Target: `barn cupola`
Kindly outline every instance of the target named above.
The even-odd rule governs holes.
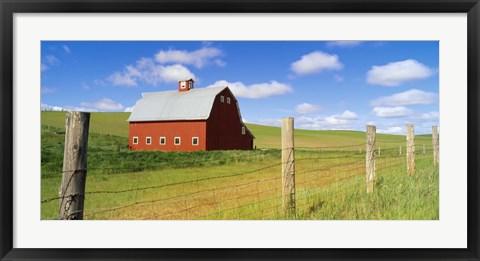
[[[193,79],[188,79],[190,80],[180,80],[178,83],[178,88],[179,92],[183,92],[188,91],[191,89],[193,89],[194,81]]]

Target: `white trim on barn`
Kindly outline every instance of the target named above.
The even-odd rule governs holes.
[[[181,145],[181,137],[176,137],[174,137],[174,145],[178,145],[176,146]],[[178,138],[178,144],[177,142],[177,138]]]
[[[198,146],[199,144],[199,138],[197,137],[192,137],[192,145],[194,146]],[[196,140],[196,143],[193,141]]]

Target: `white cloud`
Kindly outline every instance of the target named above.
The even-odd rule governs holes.
[[[112,82],[113,85],[123,86],[127,86],[132,87],[137,86],[137,84],[135,78],[130,75],[131,74],[125,73],[115,72],[115,73],[111,75],[106,79],[111,82]]]
[[[196,78],[194,74],[184,65],[192,65],[198,68],[201,68],[209,64],[214,64],[221,67],[226,66],[225,62],[219,58],[222,54],[222,51],[216,48],[205,46],[200,49],[194,51],[178,50],[161,50],[154,55],[154,59],[150,58],[142,58],[136,61],[134,65],[125,66],[124,70],[112,73],[106,80],[110,82],[114,85],[134,87],[141,82],[151,85],[156,85],[163,82],[170,83],[185,79]]]
[[[66,105],[68,106],[54,106],[42,103],[41,104],[41,110],[46,111],[73,111],[92,112],[97,112],[98,110],[91,108],[80,107],[72,106]]]
[[[408,124],[413,124],[415,131],[415,135],[427,134],[431,134],[432,126],[439,124],[438,119],[438,113],[433,111],[425,113],[413,114],[405,117],[397,118],[378,118],[378,122],[370,125],[377,125],[377,132],[379,133],[400,134],[405,135],[405,126]]]
[[[299,114],[309,114],[317,112],[321,109],[320,108],[318,105],[315,105],[307,103],[301,103],[303,104],[298,104],[295,109],[296,113]]]
[[[338,56],[334,54],[330,54],[319,51],[315,51],[313,52],[302,56],[300,60],[296,61],[291,64],[291,69],[295,74],[299,75],[303,75],[316,73],[320,72],[324,70],[339,70],[343,68],[343,66],[340,62]]]
[[[327,42],[327,46],[332,47],[337,47],[335,46],[342,47],[352,47],[360,45],[363,41],[345,40],[341,40],[343,41],[331,41]]]
[[[49,68],[46,64],[42,63],[41,64],[41,71],[45,71]]]
[[[353,112],[346,110],[341,114],[337,114],[326,117],[310,117],[302,116],[296,119],[296,124],[298,128],[305,129],[327,130],[342,129],[351,129],[350,122],[357,119],[357,115]]]
[[[331,117],[326,117],[324,120],[324,124],[330,128],[333,129],[346,129],[350,128],[350,126],[348,122],[348,120],[343,119],[333,116],[329,116]]]
[[[138,60],[135,65],[130,65],[126,66],[123,72],[115,72],[106,79],[115,85],[133,87],[137,86],[139,81],[152,85],[156,85],[162,82],[176,82],[179,80],[184,79],[195,78],[194,74],[190,72],[187,68],[179,64],[177,64],[166,66],[156,64],[151,58],[143,58]]]
[[[246,85],[241,82],[229,82],[224,80],[220,80],[209,86],[206,88],[213,87],[224,86],[228,86],[233,93],[236,97],[251,98],[256,99],[261,98],[265,98],[270,96],[281,95],[292,92],[293,90],[289,85],[281,83],[275,81],[271,81],[268,83],[259,83],[250,85]]]
[[[111,111],[120,110],[124,108],[122,104],[116,102],[108,98],[103,98],[103,99],[93,102],[84,102],[80,103],[80,106],[83,107],[87,108],[91,108],[102,111]]]
[[[404,117],[412,114],[411,110],[405,107],[401,106],[397,106],[393,107],[377,107],[373,108],[373,111],[376,116],[384,118],[389,118]]]
[[[310,124],[314,123],[316,118],[313,117],[301,116],[297,118],[295,118],[295,124],[299,124],[301,125],[306,124]]]
[[[382,97],[376,99],[371,102],[371,106],[398,106],[407,105],[426,104],[430,104],[438,102],[438,97],[437,93],[427,92],[415,89],[412,89],[407,91],[399,93],[394,94],[390,96]]]
[[[263,125],[274,126],[278,127],[281,126],[282,122],[282,120],[280,119],[263,119],[259,120],[259,123]]]
[[[384,129],[377,129],[377,133],[388,134],[403,134],[404,132],[403,128],[401,127],[395,126],[397,127],[391,127]]]
[[[421,121],[415,122],[417,121],[409,122],[414,124],[415,134],[431,134],[432,132],[432,126],[439,126],[439,124],[438,120],[432,119],[433,120]]]
[[[52,106],[47,104],[41,103],[41,110],[44,111],[61,111],[66,110],[62,107],[58,106]]]
[[[210,47],[204,47],[196,51],[176,50],[168,50],[166,51],[162,50],[158,52],[155,56],[155,60],[161,64],[170,63],[175,63],[191,65],[195,66],[197,68],[201,68],[206,65],[211,63],[215,64],[219,66],[225,66],[225,62],[217,58],[222,55],[222,51],[216,48]]]
[[[407,60],[389,63],[385,65],[379,66],[373,66],[367,73],[367,82],[371,84],[387,86],[397,86],[402,84],[406,82],[420,80],[426,78],[430,76],[434,73],[433,69],[432,69],[421,63],[413,59],[407,59]]]
[[[420,122],[426,122],[437,121],[439,118],[439,113],[435,111],[431,111],[433,112],[422,113],[417,115],[412,116],[411,118],[413,121]]]
[[[83,89],[87,91],[91,89],[89,85],[83,83],[82,86]]]
[[[358,118],[356,114],[355,113],[348,110],[344,111],[342,114],[338,115],[334,115],[338,118],[341,119],[350,120],[354,120]]]
[[[178,79],[183,79],[181,80],[188,79],[192,79],[196,78],[195,75],[186,68],[181,65],[170,65],[172,66],[167,66],[163,68],[162,73],[161,75],[166,82],[178,82]]]
[[[130,106],[132,107],[126,107],[124,110],[124,112],[132,112],[135,106]]]
[[[66,45],[63,45],[62,47],[66,54],[67,53],[71,53],[71,49]]]
[[[97,112],[100,110],[88,107],[69,106],[65,106],[64,109],[64,110],[68,111],[72,111],[89,112]]]

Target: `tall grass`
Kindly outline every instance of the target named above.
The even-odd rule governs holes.
[[[417,166],[417,170],[414,176],[408,177],[403,166],[399,167],[383,169],[377,172],[374,193],[366,194],[365,180],[364,176],[359,175],[354,178],[349,185],[345,184],[337,186],[332,186],[326,189],[318,188],[318,194],[314,197],[310,198],[298,217],[300,219],[341,220],[439,220],[439,212],[438,169],[433,166],[433,162],[429,159],[423,158],[416,161]]]

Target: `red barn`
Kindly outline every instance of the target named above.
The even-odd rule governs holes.
[[[178,90],[161,92],[143,93],[142,98],[138,100],[128,120],[129,124],[129,148],[134,150],[183,151],[216,150],[249,150],[253,148],[254,137],[242,120],[239,107],[236,99],[228,87],[193,88],[194,81],[190,79],[185,81],[179,81]]]

